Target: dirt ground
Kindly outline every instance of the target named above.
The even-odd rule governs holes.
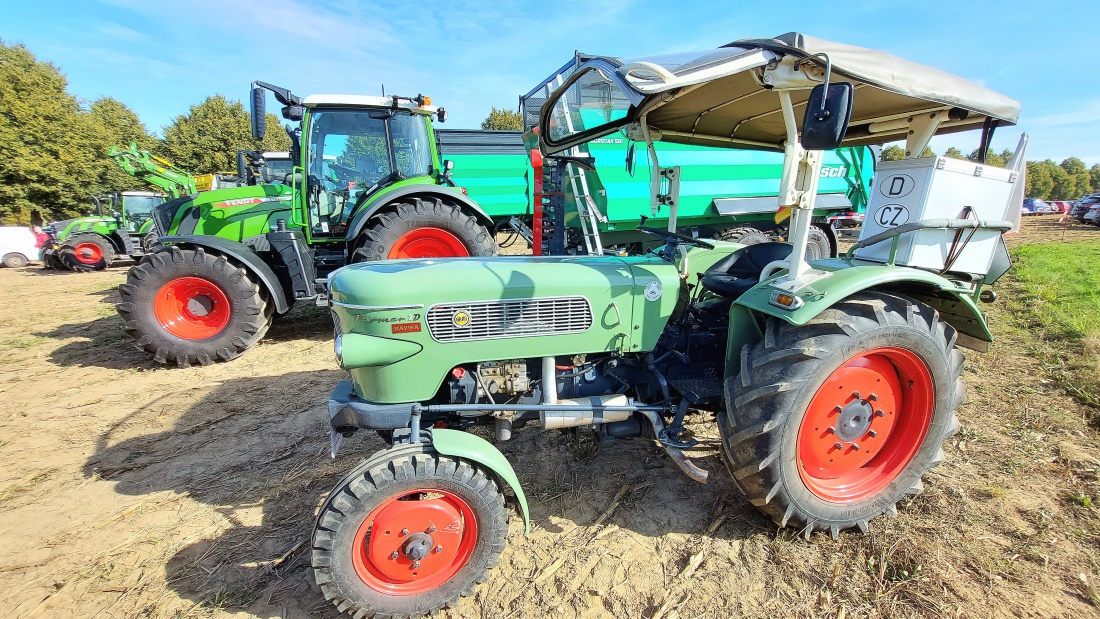
[[[1092,501],[1100,499],[1100,449],[1089,411],[1058,390],[1037,369],[1054,362],[1031,355],[1036,335],[1014,318],[1009,301],[989,306],[997,342],[987,354],[968,352],[969,397],[959,412],[964,427],[947,449],[947,462],[925,477],[925,493],[904,502],[896,519],[876,519],[868,533],[814,534],[808,541],[760,516],[729,481],[712,447],[717,436],[706,418],[692,419],[703,448],[693,454],[713,475],[708,487],[687,480],[654,444],[640,439],[604,446],[530,428],[501,445],[529,494],[534,527],[528,539],[515,516],[500,567],[447,617],[1095,617],[1100,599],[1099,521]],[[341,474],[382,444],[379,439],[356,434],[334,462],[328,455],[325,402],[333,385],[344,376],[333,361],[330,318],[320,308],[301,308],[275,325],[260,346],[235,362],[181,370],[156,366],[130,343],[113,308],[125,267],[94,274],[54,274],[32,267],[0,270],[0,585],[0,616],[15,617],[335,617],[315,585],[308,561],[308,538],[315,509]],[[1030,218],[1012,243],[1061,240],[1056,217]],[[1100,229],[1074,227],[1065,240],[1100,240]],[[597,524],[621,492],[617,507]]]

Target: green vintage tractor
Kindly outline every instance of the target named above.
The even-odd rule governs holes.
[[[140,257],[155,241],[157,234],[151,215],[153,208],[165,201],[165,196],[157,193],[138,191],[124,191],[111,194],[93,196],[94,215],[49,223],[43,229],[51,238],[42,245],[40,256],[45,268],[83,271],[104,270],[119,256]]]
[[[617,133],[647,149],[652,163],[652,204],[669,209],[669,230],[638,227],[664,245],[649,255],[398,260],[347,266],[329,277],[336,355],[351,380],[337,384],[328,404],[334,455],[343,438],[361,430],[378,432],[393,443],[347,472],[321,506],[312,537],[313,571],[324,595],[351,616],[421,616],[470,594],[497,562],[505,543],[509,502],[528,520],[527,502],[514,470],[491,443],[461,430],[477,425],[491,425],[502,442],[525,423],[548,429],[590,427],[608,438],[651,437],[690,478],[704,484],[710,475],[687,456],[695,443],[681,424],[688,410],[713,414],[728,470],[748,501],[781,526],[838,534],[895,511],[899,498],[922,491],[922,476],[945,458],[941,445],[960,427],[955,411],[964,398],[962,347],[985,350],[992,337],[977,303],[995,299],[990,286],[1010,266],[1001,236],[1022,199],[1024,140],[1008,169],[941,158],[916,159],[934,134],[981,128],[983,153],[995,128],[1018,119],[1018,102],[964,79],[879,52],[790,33],[773,39],[745,39],[718,49],[641,59],[591,58],[551,95],[540,113],[540,149],[549,158],[581,142]],[[745,246],[675,233],[675,176],[660,166],[653,144],[656,140],[780,151],[786,155],[779,204],[792,209],[790,242]],[[843,257],[808,262],[805,257],[823,150],[904,140],[909,158],[880,165],[860,241]]]
[[[128,334],[160,363],[171,362],[181,367],[232,359],[262,339],[274,317],[286,314],[296,302],[310,302],[325,294],[325,279],[330,271],[351,262],[408,257],[455,256],[487,256],[496,253],[490,217],[449,181],[449,169],[441,165],[433,129],[433,118],[442,120],[446,114],[426,97],[315,95],[302,98],[282,88],[256,81],[252,98],[253,135],[259,140],[267,133],[264,121],[266,94],[270,91],[283,106],[283,117],[301,124],[291,132],[293,166],[286,182],[219,190],[166,202],[152,213],[162,234],[157,248],[131,269],[126,283],[120,285],[121,304],[116,305]]]

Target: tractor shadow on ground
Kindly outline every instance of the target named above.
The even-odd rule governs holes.
[[[153,368],[158,367],[145,352],[138,349],[133,343],[133,339],[124,332],[121,318],[114,313],[111,308],[112,315],[97,318],[87,322],[62,325],[50,331],[35,333],[35,336],[57,340],[72,340],[51,351],[49,355],[50,362],[63,367],[80,366],[91,366],[122,370],[133,368]],[[113,305],[116,301],[109,295],[104,295],[103,303]]]
[[[262,341],[273,342],[280,342],[300,339],[319,340],[334,339],[334,325],[327,308],[317,306],[311,301],[297,303],[287,314],[275,318]]]
[[[198,537],[166,560],[166,581],[177,594],[201,607],[244,610],[262,615],[337,617],[316,586],[310,565],[309,538],[317,508],[339,478],[355,464],[386,445],[379,437],[363,431],[345,440],[337,459],[330,459],[325,401],[335,383],[346,376],[342,371],[328,370],[225,381],[212,389],[192,387],[156,399],[114,425],[99,438],[95,453],[85,462],[84,476],[112,482],[120,494],[139,496],[166,491],[187,495],[215,510],[163,508],[177,538]],[[523,561],[527,578],[543,567],[536,557],[568,552],[560,546],[564,530],[585,536],[623,485],[632,487],[608,522],[651,540],[670,533],[701,534],[721,507],[727,522],[715,535],[730,540],[774,528],[736,492],[716,456],[700,458],[699,464],[711,471],[711,483],[705,487],[688,480],[650,440],[634,439],[598,447],[594,441],[574,441],[568,434],[531,427],[517,430],[512,441],[498,444],[519,475],[531,508],[533,537],[524,538],[521,518],[513,514],[503,564],[513,568],[489,574],[503,585]],[[146,429],[163,419],[175,419],[170,428],[150,434]],[[222,523],[214,533],[204,533],[213,522]],[[163,495],[149,499],[150,506],[165,499]]]

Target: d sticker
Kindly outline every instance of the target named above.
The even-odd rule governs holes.
[[[455,327],[465,327],[469,325],[471,318],[468,312],[460,310],[456,312],[452,315],[452,321]]]

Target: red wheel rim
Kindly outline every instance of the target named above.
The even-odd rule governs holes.
[[[423,227],[407,232],[396,241],[388,253],[387,259],[410,258],[455,257],[469,257],[469,251],[459,238],[447,230],[433,227]]]
[[[99,263],[103,258],[103,252],[101,247],[95,243],[89,242],[82,242],[74,246],[73,251],[74,256],[80,263],[92,265]]]
[[[428,592],[444,584],[462,569],[472,555],[477,543],[477,523],[472,509],[463,499],[448,491],[433,489],[418,489],[405,492],[384,502],[372,511],[358,528],[353,541],[352,560],[356,575],[371,589],[390,595],[414,595]]]
[[[229,322],[231,310],[228,298],[218,286],[208,280],[198,277],[182,277],[171,280],[160,288],[154,300],[154,313],[159,323],[171,334],[184,339],[196,340],[209,338],[221,332]]]
[[[797,438],[796,458],[800,477],[808,489],[818,497],[831,502],[856,502],[880,492],[900,474],[915,456],[928,432],[934,409],[934,383],[928,366],[912,351],[889,346],[859,353],[833,372],[817,390],[802,421]]]

